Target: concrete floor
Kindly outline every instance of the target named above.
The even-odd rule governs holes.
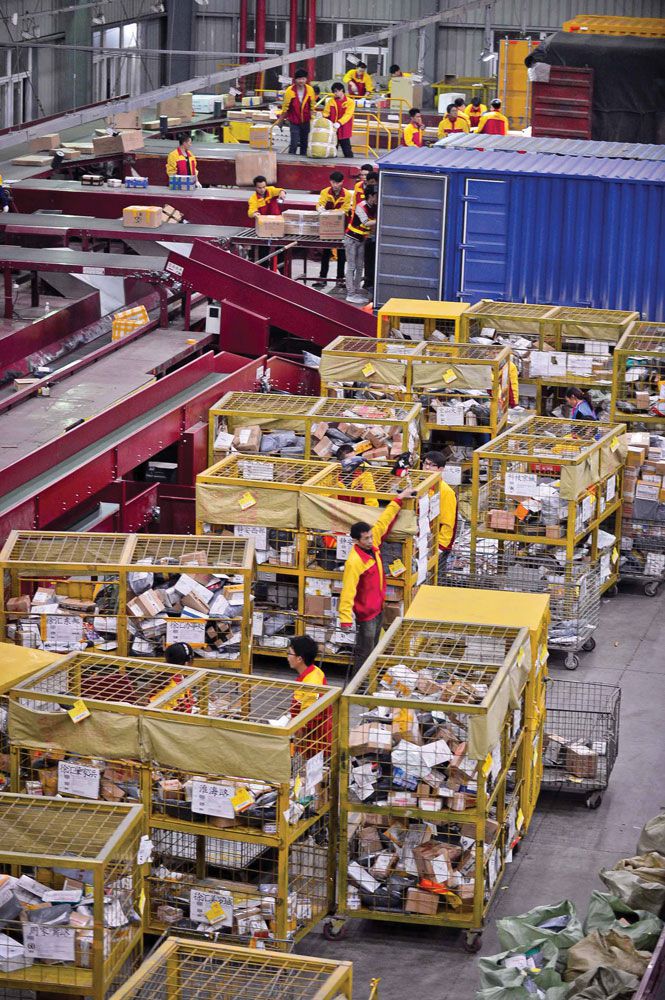
[[[561,659],[555,655],[549,664],[553,677],[620,685],[622,695],[619,755],[600,809],[589,812],[580,797],[544,792],[529,831],[498,892],[484,934],[481,955],[490,955],[500,951],[494,925],[495,918],[521,913],[537,905],[569,898],[576,904],[581,920],[585,917],[590,891],[603,888],[596,872],[622,857],[633,855],[642,824],[665,805],[665,792],[659,778],[665,768],[665,742],[662,737],[662,707],[665,702],[665,590],[655,600],[644,596],[638,587],[624,584],[617,598],[603,600],[596,651],[585,655],[576,674],[564,670]],[[320,926],[297,947],[299,953],[353,961],[354,1000],[367,1000],[371,978],[380,976],[379,1000],[473,1000],[478,985],[476,958],[462,950],[460,935],[438,930],[369,921],[350,921],[346,939],[330,943],[323,938]]]

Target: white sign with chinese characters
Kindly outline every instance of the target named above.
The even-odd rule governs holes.
[[[58,761],[58,774],[57,789],[60,794],[71,795],[80,798],[99,799],[101,773],[98,768],[65,761]]]
[[[215,903],[219,904],[223,912],[214,922],[216,926],[233,927],[233,897],[232,893],[219,890],[215,891],[204,891],[193,888],[190,895],[190,908],[189,917],[192,922],[199,923],[203,921],[211,922],[207,915]]]
[[[44,926],[33,923],[25,923],[23,927],[23,941],[26,955],[34,959],[44,959],[71,962],[75,961],[75,929],[58,926]]]
[[[229,785],[224,785],[194,780],[192,784],[192,812],[229,819],[234,818],[235,814],[231,799],[234,793],[233,787]]]

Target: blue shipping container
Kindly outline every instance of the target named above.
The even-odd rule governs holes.
[[[380,171],[375,300],[381,306],[391,297],[475,301],[481,298],[639,311],[644,319],[665,320],[665,162],[435,147],[428,149],[401,147],[380,160]]]

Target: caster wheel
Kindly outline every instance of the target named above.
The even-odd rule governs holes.
[[[593,651],[596,647],[596,643],[595,638],[591,637],[584,642],[582,648],[584,651],[589,652]]]
[[[472,954],[475,954],[479,952],[482,946],[482,934],[478,932],[466,932],[463,946],[465,951]]]
[[[323,926],[323,935],[326,940],[333,941],[340,940],[346,937],[348,927],[346,921],[339,919],[331,919],[333,920],[326,921]]]
[[[602,801],[602,794],[599,792],[594,792],[587,797],[585,803],[587,808],[591,810],[595,810],[601,805]]]
[[[605,596],[609,598],[615,598],[618,594],[618,588],[616,584],[614,584],[605,592]]]
[[[660,584],[660,583],[656,581],[652,581],[645,584],[643,590],[644,594],[649,597],[653,597],[657,596]]]
[[[565,661],[565,668],[568,670],[573,671],[578,669],[580,662],[579,656],[574,653],[570,653],[566,655]]]

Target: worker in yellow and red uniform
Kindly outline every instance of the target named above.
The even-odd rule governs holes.
[[[469,119],[466,113],[465,103],[466,103],[464,98],[460,97],[454,100],[454,106],[457,108],[458,116],[469,124]]]
[[[491,110],[485,113],[481,118],[476,131],[480,134],[491,134],[506,135],[509,129],[509,124],[508,119],[501,113],[501,101],[495,98],[491,103]]]
[[[469,104],[467,105],[465,110],[469,123],[471,129],[476,129],[482,116],[488,111],[487,106],[482,103],[480,97],[474,96]]]
[[[197,159],[191,151],[192,140],[191,136],[185,133],[178,134],[178,147],[170,152],[167,158],[166,167],[167,178],[174,175],[183,176],[194,176],[196,179],[196,186],[201,187],[198,178]]]
[[[318,654],[318,645],[311,637],[304,635],[291,638],[287,654],[287,660],[290,668],[297,673],[297,682],[301,686],[293,691],[289,714],[294,718],[315,704],[321,695],[319,691],[312,690],[310,686],[328,686],[324,671],[316,665]],[[314,717],[297,733],[296,742],[299,753],[306,758],[311,757],[322,751],[328,757],[332,746],[332,712],[330,707]]]
[[[456,533],[458,504],[456,494],[450,485],[444,480],[443,475],[446,464],[446,460],[443,454],[437,451],[431,451],[424,456],[422,463],[422,470],[428,472],[438,472],[440,476],[439,490],[440,508],[440,518],[438,543],[439,549],[439,585],[443,583],[443,579],[447,557],[454,543]]]
[[[421,112],[419,108],[411,108],[409,111],[409,121],[404,130],[403,137],[404,145],[409,146],[422,147],[425,128],[424,126]]]
[[[338,480],[338,485],[347,489],[358,490],[365,492],[376,492],[376,486],[371,471],[364,466],[361,456],[357,456],[353,446],[349,444],[342,444],[338,450],[335,457],[341,464],[340,474]],[[363,504],[369,507],[378,507],[380,502],[374,497],[364,497],[349,495],[339,495],[338,499],[349,502]]]
[[[397,495],[380,514],[373,527],[362,520],[351,525],[350,534],[354,542],[345,564],[339,601],[339,620],[342,629],[352,629],[354,616],[357,628],[353,662],[355,672],[363,664],[374,648],[380,636],[386,592],[386,578],[380,551],[381,544],[390,531],[400,511],[403,499],[414,495],[414,489],[409,485]]]
[[[322,213],[333,210],[342,210],[346,213],[347,222],[351,212],[352,191],[344,188],[344,174],[340,171],[334,171],[329,175],[330,185],[321,191],[317,205],[317,212]],[[330,261],[333,253],[332,249],[326,248],[322,253],[319,280],[313,284],[313,288],[320,289],[325,288]],[[341,282],[344,278],[346,258],[343,247],[339,247],[336,251],[337,257],[337,281]]]
[[[343,84],[336,83],[332,85],[332,97],[328,99],[324,111],[324,117],[328,119],[333,123],[337,135],[338,145],[342,150],[344,157],[353,159],[353,153],[351,143],[355,105],[353,98],[346,94]]]
[[[283,100],[282,110],[275,124],[280,124],[285,120],[289,122],[290,136],[289,154],[295,155],[299,150],[301,155],[307,155],[308,142],[312,110],[316,102],[316,95],[314,89],[308,82],[308,72],[304,69],[298,69],[294,75],[294,82],[286,88]]]
[[[411,73],[402,71],[398,64],[392,64],[389,69],[390,78],[388,82],[388,92],[391,93],[392,89],[392,81],[395,79],[412,77]]]
[[[515,407],[519,405],[519,374],[518,369],[511,355],[508,363],[509,371],[509,407]]]
[[[346,257],[346,275],[347,301],[356,304],[364,304],[367,299],[362,293],[361,285],[367,264],[365,253],[366,244],[376,230],[377,207],[378,203],[377,188],[372,184],[367,184],[364,198],[355,208],[345,234],[344,245]],[[373,275],[365,274],[366,286],[373,283]]]
[[[469,133],[469,127],[468,121],[460,116],[457,107],[452,103],[447,106],[445,117],[444,115],[438,124],[437,136],[439,140],[451,134],[462,133]]]
[[[280,215],[282,211],[282,205],[286,197],[286,193],[284,189],[268,185],[266,177],[258,174],[253,180],[255,190],[248,200],[248,216],[254,220],[257,216],[272,215]]]
[[[359,172],[359,179],[354,186],[352,196],[351,210],[354,211],[360,201],[364,200],[365,187],[369,184],[378,185],[378,174],[371,164],[363,164]]]
[[[367,65],[363,62],[359,62],[355,67],[346,72],[343,78],[344,85],[347,85],[349,93],[356,97],[364,97],[372,93],[374,89],[372,77],[367,72]]]

